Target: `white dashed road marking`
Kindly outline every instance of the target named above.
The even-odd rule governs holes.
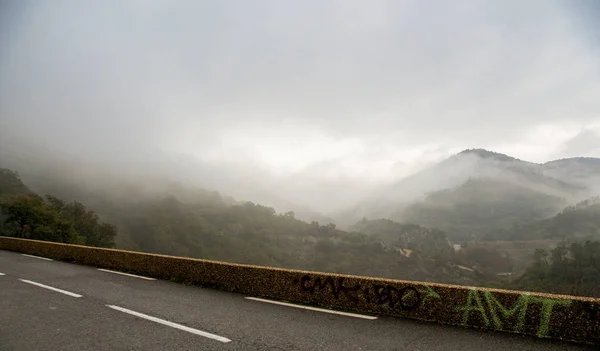
[[[307,306],[293,304],[284,302],[277,301],[258,298],[252,297],[246,297],[246,299],[263,302],[291,307],[299,308],[308,310],[321,312],[335,314],[352,317],[373,320],[377,319],[377,317],[357,314],[338,311],[319,308]]]
[[[100,271],[112,273],[121,275],[133,277],[148,280],[157,280],[154,278],[141,276],[127,273],[116,271],[105,269],[97,269]]]
[[[42,260],[53,261],[52,259],[38,256],[30,255],[26,254],[22,254],[22,256],[30,257],[40,259]]]
[[[82,297],[82,295],[74,293],[64,290],[56,288],[50,286],[35,282],[29,280],[19,279],[21,281],[28,284],[34,285],[40,287],[57,292],[70,296],[78,298]]]
[[[224,337],[206,332],[179,324],[161,319],[137,312],[123,308],[118,306],[110,305],[105,305],[112,309],[132,315],[141,318],[161,324],[175,328],[181,330],[194,334],[219,341],[225,343],[232,341]]]

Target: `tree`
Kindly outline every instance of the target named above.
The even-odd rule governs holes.
[[[6,216],[5,223],[14,236],[23,238],[70,243],[78,243],[77,234],[71,222],[62,218],[59,213],[45,202],[43,198],[37,195],[21,195],[10,201],[1,204],[0,208]]]
[[[579,242],[574,242],[569,245],[565,243],[558,246],[549,254],[543,250],[538,250],[534,253],[532,263],[523,275],[515,280],[511,288],[534,290],[544,292],[585,296],[592,297],[600,297],[600,256],[600,241],[586,241],[585,243]],[[546,260],[550,256],[550,263]]]
[[[67,243],[76,243],[92,246],[111,247],[115,246],[114,240],[118,232],[114,225],[100,222],[99,218],[93,211],[89,211],[80,203],[76,202],[68,203],[50,194],[44,198],[35,194],[18,196],[9,201],[5,201],[0,204],[0,209],[4,216],[4,234],[16,237]]]

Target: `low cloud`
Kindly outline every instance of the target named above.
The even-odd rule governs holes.
[[[22,152],[28,144],[62,158],[85,161],[119,172],[163,173],[237,196],[252,196],[254,200],[279,197],[325,210],[337,208],[399,178],[415,172],[465,148],[486,148],[541,163],[557,156],[600,156],[595,126],[600,120],[600,89],[599,42],[591,29],[597,29],[597,24],[584,18],[589,13],[567,1],[442,2],[399,1],[309,1],[293,3],[262,0],[206,3],[194,1],[60,2],[50,4],[26,0],[1,5],[0,31],[0,146],[8,156],[30,157]]]

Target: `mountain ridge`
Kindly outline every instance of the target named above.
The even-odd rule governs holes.
[[[426,200],[428,196],[440,191],[457,188],[472,179],[480,179],[490,181],[489,186],[497,186],[501,183],[516,191],[520,188],[531,190],[538,194],[559,198],[564,200],[554,202],[554,207],[557,212],[566,204],[580,201],[600,191],[600,176],[600,158],[590,158],[574,157],[540,163],[526,161],[504,154],[480,148],[463,150],[421,171],[403,178],[377,194],[346,211],[339,213],[333,218],[341,218],[341,225],[348,225],[362,218],[388,218],[401,221],[409,219],[400,215],[408,208]]]

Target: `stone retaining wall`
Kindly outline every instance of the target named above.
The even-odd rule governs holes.
[[[528,334],[543,338],[553,338],[585,343],[600,344],[600,299],[526,292],[415,282],[282,269],[143,253],[4,237],[0,237],[0,249],[41,256],[64,261],[110,269],[163,279],[171,279],[236,293],[364,314],[414,319],[490,330]]]

